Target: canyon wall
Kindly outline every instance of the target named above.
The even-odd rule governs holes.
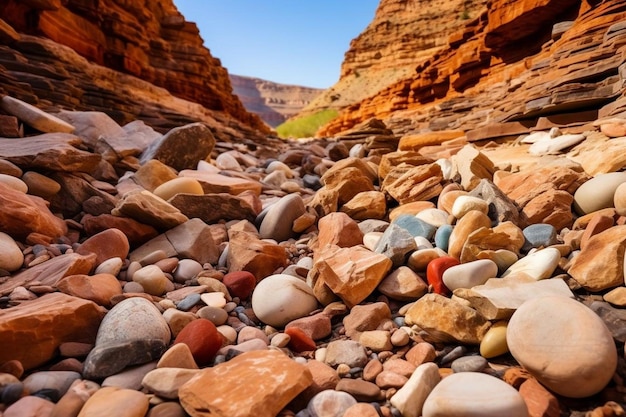
[[[121,122],[136,118],[150,118],[145,112],[153,113],[153,118],[162,117],[161,123],[175,125],[176,119],[197,118],[182,111],[180,115],[168,115],[168,106],[176,114],[178,104],[169,103],[168,96],[198,104],[209,112],[216,112],[233,118],[236,122],[266,132],[270,131],[257,116],[247,112],[238,98],[233,95],[227,71],[204,45],[196,25],[187,21],[178,11],[171,0],[162,1],[154,0],[139,1],[119,0],[6,0],[0,3],[0,63],[3,67],[0,86],[4,91],[20,94],[34,104],[72,108],[88,108],[111,112]],[[150,93],[141,90],[150,89],[146,84],[162,89],[145,105],[147,109],[136,108]],[[87,69],[91,72],[87,78],[83,71]],[[89,86],[90,77],[99,77],[92,80],[93,86]]]
[[[551,124],[583,123],[595,118],[619,113],[625,109],[623,97],[626,77],[626,3],[610,1],[572,0],[491,0],[485,12],[448,37],[447,46],[414,68],[413,73],[372,96],[346,108],[341,115],[317,133],[323,136],[336,134],[372,117],[384,119],[398,134],[433,130],[454,129],[470,130],[483,128],[493,123],[518,123],[535,127],[540,120],[552,119]]]
[[[276,127],[281,124],[289,118],[297,114],[317,96],[325,90],[315,88],[292,85],[282,84],[257,78],[235,75],[230,73],[230,81],[233,87],[234,94],[238,96],[244,106],[248,111],[257,115],[266,123],[272,127]]]
[[[487,0],[449,0],[441,1],[419,0],[381,0],[372,21],[362,33],[352,40],[341,67],[340,80],[304,109],[307,114],[327,107],[342,108],[357,103],[399,81],[414,75],[416,66],[433,56],[446,47],[449,35],[485,11]]]

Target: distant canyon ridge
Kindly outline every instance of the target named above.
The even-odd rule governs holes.
[[[233,88],[233,92],[241,101],[248,111],[257,115],[266,123],[273,128],[277,127],[291,117],[295,116],[325,90],[302,86],[283,84],[257,78],[230,74],[229,76],[231,84]]]

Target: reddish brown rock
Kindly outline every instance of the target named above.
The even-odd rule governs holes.
[[[51,237],[57,237],[64,236],[67,232],[67,227],[61,219],[53,215],[48,208],[45,201],[39,197],[31,196],[15,190],[4,184],[0,184],[0,204],[3,208],[0,217],[0,228],[6,233],[17,239],[22,239],[31,233],[37,233]]]
[[[157,230],[153,227],[130,218],[115,216],[108,214],[103,214],[98,216],[86,215],[82,217],[81,222],[87,235],[94,235],[109,229],[117,229],[122,231],[126,236],[131,247],[135,247],[140,245],[157,236],[158,234]]]
[[[296,352],[314,351],[316,349],[316,345],[314,340],[302,330],[297,327],[293,326],[291,327],[285,328],[285,334],[289,335],[291,339],[288,345],[290,349]]]
[[[243,353],[229,361],[204,370],[196,377],[182,386],[179,390],[180,403],[190,415],[199,415],[209,413],[218,416],[241,417],[254,415],[260,417],[273,417],[292,400],[312,383],[312,376],[305,366],[297,363],[280,352],[266,350]],[[232,390],[242,381],[258,381],[254,390]],[[212,386],[211,390],[205,389],[208,385]]]
[[[85,275],[70,275],[60,280],[57,284],[57,288],[64,293],[80,298],[92,301],[99,305],[111,307],[111,298],[122,293],[122,287],[120,283],[114,275],[104,273],[91,276]]]
[[[200,366],[205,366],[210,364],[223,343],[223,338],[213,323],[206,319],[199,318],[190,322],[182,330],[175,339],[174,344],[183,343],[188,346],[196,363]]]
[[[256,235],[247,232],[231,230],[229,235],[228,263],[230,272],[239,271],[247,271],[252,273],[256,278],[257,282],[273,273],[276,269],[286,266],[287,260],[285,249],[278,245],[268,242],[260,240]]]
[[[130,248],[129,242],[127,237],[121,230],[115,229],[108,229],[90,237],[86,240],[77,248],[76,253],[83,255],[88,255],[90,252],[96,254],[96,266],[109,259],[117,257],[124,259],[128,256]]]
[[[384,179],[381,189],[386,193],[401,204],[422,200],[428,200],[439,195],[442,190],[443,175],[440,166],[436,163],[414,166],[404,163],[393,168]]]
[[[247,299],[252,293],[256,284],[256,278],[251,272],[245,271],[233,271],[225,275],[222,281],[228,290],[231,296],[238,297],[243,300]]]
[[[529,417],[559,417],[561,413],[560,407],[558,399],[545,388],[534,378],[529,378],[520,385],[519,392],[528,408],[528,413]]]
[[[79,342],[94,343],[97,331],[105,311],[92,302],[60,293],[52,293],[31,301],[25,302],[16,307],[0,311],[0,335],[3,342],[3,348],[0,352],[0,363],[16,359],[22,363],[25,369],[31,369],[44,363],[51,359],[56,355],[58,347],[64,342]]]
[[[341,247],[352,247],[363,243],[363,234],[359,228],[357,223],[345,213],[335,212],[327,215],[321,218],[318,223],[319,234],[318,235],[318,243],[319,247],[324,247],[329,244]]]
[[[0,294],[9,294],[11,291],[19,286],[27,286],[30,282],[35,281],[42,285],[47,285],[53,287],[57,284],[59,280],[66,276],[80,274],[89,274],[95,266],[96,255],[92,254],[85,256],[74,253],[68,253],[54,258],[25,270],[15,275],[9,280],[3,284],[0,284]]]
[[[382,219],[386,216],[387,206],[386,199],[384,193],[377,191],[366,191],[357,194],[350,200],[343,205],[340,210],[348,215],[355,220]]]

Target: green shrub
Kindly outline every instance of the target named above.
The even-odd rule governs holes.
[[[319,128],[338,116],[338,111],[335,109],[325,109],[314,114],[294,119],[290,119],[277,127],[276,131],[281,138],[302,138],[314,136]]]

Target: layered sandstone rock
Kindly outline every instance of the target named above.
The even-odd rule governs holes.
[[[468,139],[472,140],[526,133],[531,128],[545,129],[554,126],[581,125],[598,117],[610,116],[624,111],[623,88],[623,47],[626,42],[626,33],[621,22],[626,16],[626,7],[623,3],[570,0],[530,0],[522,1],[497,0],[490,3],[487,11],[450,36],[445,47],[419,64],[416,59],[415,72],[367,99],[346,109],[341,116],[330,123],[318,134],[328,135],[345,130],[370,117],[383,118],[397,134],[429,130],[460,129],[468,132]],[[491,128],[494,122],[501,124],[496,129]]]
[[[266,123],[272,127],[276,127],[291,117],[297,114],[317,96],[324,90],[320,89],[301,86],[282,84],[257,78],[243,76],[230,74],[230,81],[233,87],[233,91],[239,98],[248,111],[257,115]]]
[[[16,96],[36,105],[52,110],[56,107],[78,109],[88,108],[106,110],[117,122],[127,122],[139,118],[167,128],[191,121],[218,117],[213,112],[223,113],[248,126],[267,132],[267,128],[258,117],[247,112],[237,97],[233,95],[227,71],[204,45],[196,25],[186,21],[171,1],[132,2],[117,0],[106,0],[97,2],[67,1],[23,1],[9,0],[0,5],[2,20],[0,55],[0,91]]]
[[[433,2],[418,0],[381,0],[372,21],[359,36],[352,40],[341,67],[340,80],[306,107],[305,112],[313,112],[326,107],[342,108],[351,105],[375,94],[398,81],[415,76],[415,67],[446,48],[448,37],[471,20],[481,15],[485,9],[486,0],[448,0],[444,2]]]

